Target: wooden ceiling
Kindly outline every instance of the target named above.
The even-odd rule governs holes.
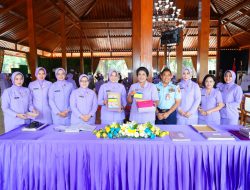
[[[65,24],[66,40],[66,51],[69,53],[80,53],[80,40],[82,37],[82,47],[84,52],[132,52],[132,0],[67,0],[63,1],[57,0],[35,0],[34,4],[36,43],[38,49],[53,53],[61,53],[61,44],[62,40],[61,35],[61,16],[63,12],[63,7],[65,7],[66,25]],[[250,0],[211,0],[210,42],[209,43],[210,50],[215,50],[217,46],[217,34],[218,26],[221,25],[221,48],[250,48]],[[14,43],[15,48],[19,45],[28,46],[28,25],[26,0],[0,0],[0,45],[5,48],[10,49],[11,45],[2,41],[2,40]],[[185,52],[197,50],[198,44],[198,23],[197,19],[198,11],[198,0],[185,0],[184,19],[188,22],[183,32],[184,36],[183,47]],[[156,51],[159,43],[159,36],[153,36],[153,50]]]

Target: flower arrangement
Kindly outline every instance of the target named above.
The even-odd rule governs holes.
[[[124,124],[113,123],[110,125],[108,125],[103,128],[98,130],[94,130],[93,132],[96,136],[98,138],[109,138],[111,139],[116,138],[149,138],[153,139],[157,136],[159,137],[163,137],[169,134],[169,132],[160,130],[160,128],[155,126],[149,122],[148,122],[144,124],[137,124],[136,122],[132,121],[133,122],[128,122]]]

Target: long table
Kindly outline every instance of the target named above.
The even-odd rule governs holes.
[[[250,185],[250,141],[208,141],[195,131],[189,126],[159,126],[163,129],[171,131],[183,131],[193,140],[189,142],[172,142],[168,136],[163,138],[149,139],[97,139],[91,132],[75,133],[55,132],[52,125],[40,131],[34,132],[22,132],[20,128],[0,136],[0,189],[8,190],[28,189],[32,190],[39,189],[57,190],[72,189],[119,189],[130,190],[139,189],[195,189],[199,190],[212,189],[249,189]],[[212,126],[219,130],[238,129],[240,126]]]

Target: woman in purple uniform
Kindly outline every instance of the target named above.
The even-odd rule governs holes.
[[[39,114],[34,120],[38,121],[42,123],[52,124],[51,110],[49,104],[49,100],[48,93],[49,89],[52,84],[50,81],[45,80],[46,75],[46,71],[45,68],[41,67],[38,67],[35,72],[35,75],[37,79],[29,84],[29,89],[31,93],[32,97],[32,103],[34,107],[39,113]]]
[[[98,97],[98,105],[101,105],[101,123],[104,124],[110,124],[114,122],[122,123],[125,118],[125,116],[124,109],[127,103],[126,100],[126,92],[125,88],[122,84],[118,83],[118,72],[115,70],[111,70],[109,73],[108,78],[109,76],[109,81],[101,86],[99,90]],[[119,93],[121,98],[120,100],[121,104],[121,110],[117,111],[113,111],[109,109],[108,109],[107,105],[108,101],[108,92],[112,92]]]
[[[225,72],[224,77],[225,84],[221,85],[219,88],[220,92],[221,91],[223,102],[226,105],[221,109],[220,114],[221,112],[221,124],[224,125],[237,125],[238,123],[239,117],[238,108],[242,100],[243,92],[241,87],[235,83],[236,76],[234,71],[230,70],[229,70]]]
[[[70,97],[70,106],[72,111],[71,120],[71,124],[80,124],[82,123],[95,124],[95,118],[98,105],[97,104],[97,100],[96,93],[92,90],[88,88],[89,82],[89,78],[87,75],[83,74],[79,77],[79,82],[80,86],[79,88],[73,91]]]
[[[136,102],[136,101],[145,100],[150,100],[154,101],[155,106],[157,106],[159,101],[158,92],[156,86],[152,83],[147,81],[148,75],[149,77],[149,72],[147,68],[143,67],[139,67],[136,71],[138,82],[134,84],[132,84],[129,90],[127,101],[132,104],[130,114],[130,121],[135,121],[139,123],[143,123],[150,122],[153,124],[155,123],[155,116],[156,112],[155,111],[145,112],[138,112],[138,108]]]
[[[220,114],[219,110],[221,110],[223,108],[224,104],[223,104],[221,92],[217,89],[215,89],[216,84],[216,80],[214,76],[212,75],[206,75],[203,80],[202,84],[204,88],[202,88],[201,93],[201,104],[199,108],[199,121],[198,119],[199,124],[216,125],[220,125],[221,121],[220,118]]]
[[[30,119],[28,117],[27,112],[31,111],[36,113],[36,110],[33,108],[31,99],[31,95],[29,89],[22,86],[24,82],[24,77],[22,73],[20,72],[14,72],[11,77],[12,83],[13,85],[9,88],[4,91],[2,97],[2,108],[4,116],[4,120],[5,132],[11,131],[12,130],[18,127],[23,124],[28,124],[30,123]]]
[[[53,124],[60,125],[70,125],[70,117],[71,113],[70,104],[70,96],[73,89],[73,85],[65,80],[66,74],[65,70],[62,68],[58,68],[55,72],[55,77],[56,75],[57,80],[56,82],[52,84],[49,90],[49,104],[51,108]]]
[[[190,68],[184,68],[182,72],[182,79],[179,85],[181,91],[182,97],[180,106],[178,107],[177,118],[177,124],[180,125],[187,125],[198,124],[198,108],[200,104],[201,98],[201,92],[199,87],[197,83],[196,83],[191,80],[192,74],[192,69]]]

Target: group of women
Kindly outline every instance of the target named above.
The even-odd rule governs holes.
[[[238,113],[237,108],[241,101],[242,95],[242,91],[240,87],[234,83],[236,74],[232,71],[226,71],[224,77],[226,83],[215,89],[215,79],[212,75],[208,75],[204,78],[203,83],[204,88],[200,89],[198,85],[191,80],[192,72],[189,68],[185,68],[182,73],[182,79],[178,87],[170,82],[172,75],[170,69],[164,69],[161,73],[162,82],[158,86],[148,81],[149,71],[144,67],[138,68],[136,72],[138,82],[132,85],[127,95],[125,88],[122,84],[118,83],[119,75],[117,71],[113,70],[109,71],[109,81],[101,86],[99,90],[98,97],[94,91],[88,88],[89,82],[88,75],[82,74],[79,78],[80,87],[76,89],[71,83],[65,80],[66,76],[66,71],[62,68],[56,69],[55,73],[57,80],[54,84],[45,80],[46,75],[46,71],[43,67],[38,67],[35,72],[36,80],[30,83],[28,88],[22,87],[24,80],[23,74],[19,72],[14,72],[11,77],[12,82],[12,86],[4,91],[2,97],[2,108],[4,115],[5,132],[9,131],[25,123],[29,123],[31,119],[44,123],[59,125],[65,125],[85,123],[91,124],[95,124],[95,117],[98,105],[101,105],[101,124],[108,124],[115,122],[122,123],[125,118],[124,109],[127,103],[131,104],[130,116],[129,120],[141,123],[148,122],[162,124],[238,124]],[[115,92],[120,94],[121,100],[121,109],[117,111],[113,111],[107,108],[108,92]],[[136,102],[142,100],[152,100],[156,108],[156,112],[139,112],[137,106]],[[34,119],[30,113],[37,115]],[[166,123],[162,122],[166,120]]]

